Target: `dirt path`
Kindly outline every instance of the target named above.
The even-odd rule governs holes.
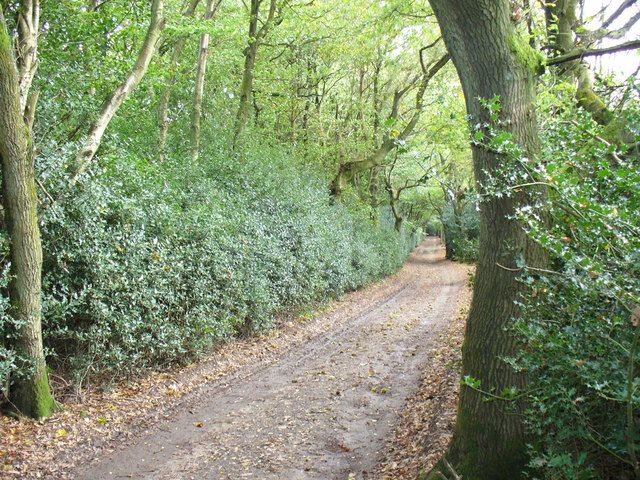
[[[468,299],[466,268],[444,260],[442,250],[435,239],[428,239],[414,252],[400,272],[387,281],[352,295],[350,300],[301,327],[315,333],[275,356],[248,363],[231,374],[205,384],[195,392],[181,399],[168,420],[162,420],[119,445],[117,449],[73,473],[74,478],[93,480],[116,478],[155,479],[323,479],[374,478],[374,470],[384,454],[385,442],[408,395],[414,392],[422,371],[428,370],[438,333],[451,319],[455,318]]]

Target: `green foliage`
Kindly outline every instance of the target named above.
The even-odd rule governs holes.
[[[412,247],[408,235],[400,237],[389,224],[373,225],[365,208],[358,204],[331,204],[324,177],[307,169],[298,168],[281,148],[265,147],[248,152],[243,162],[228,162],[230,152],[210,145],[201,164],[192,166],[178,158],[160,167],[129,156],[113,155],[105,166],[105,172],[86,179],[77,191],[43,213],[43,238],[45,246],[44,305],[44,333],[51,360],[82,382],[88,373],[120,377],[138,373],[140,368],[158,366],[191,357],[217,342],[238,334],[269,328],[277,311],[298,306],[357,288],[398,268]],[[4,374],[14,368],[11,352],[4,350],[2,366]],[[42,166],[46,171],[60,171],[58,164]],[[48,178],[48,185],[55,185],[55,178]],[[0,309],[7,302],[3,294]]]
[[[0,394],[5,392],[10,373],[17,369],[15,353],[8,344],[8,340],[10,339],[9,332],[15,331],[16,327],[16,322],[9,314],[9,298],[5,295],[0,295],[0,332],[2,335],[2,343],[0,343]],[[6,292],[8,287],[9,273],[8,265],[3,265],[0,277],[0,291]],[[0,235],[0,258],[5,258],[8,254],[8,248],[6,236],[3,231]]]
[[[282,9],[281,21],[259,47],[250,120],[242,151],[229,151],[247,41],[248,11],[239,0],[224,1],[212,21],[202,21],[205,2],[200,2],[192,18],[182,14],[184,1],[166,0],[166,30],[143,80],[122,105],[110,123],[89,171],[71,189],[66,174],[103,102],[124,79],[132,67],[148,26],[149,1],[102,1],[95,10],[86,0],[42,0],[38,68],[33,87],[39,94],[33,134],[44,253],[43,292],[43,328],[48,363],[76,383],[116,379],[194,356],[213,345],[236,335],[269,328],[277,311],[298,307],[354,289],[396,270],[421,237],[422,218],[412,214],[414,200],[424,194],[421,186],[399,200],[399,210],[406,217],[401,234],[397,234],[384,192],[372,201],[361,174],[339,202],[330,198],[327,187],[340,163],[369,156],[384,134],[409,122],[416,102],[411,88],[401,101],[397,126],[387,121],[396,91],[407,87],[419,68],[418,50],[437,36],[434,22],[423,25],[428,6],[397,0],[381,3],[330,0],[290,5]],[[0,378],[30,373],[15,368],[28,359],[17,359],[11,347],[19,327],[7,314],[7,241],[0,236],[0,335]],[[194,72],[201,33],[211,34],[203,101],[200,163],[188,161]],[[449,118],[451,109],[464,109],[459,92],[448,89],[446,94],[427,93],[425,119]],[[411,162],[423,140],[419,127],[404,152],[407,162],[393,182],[400,185],[425,173]],[[167,158],[159,163],[157,105],[169,86]],[[446,142],[461,135],[445,132],[435,120],[428,125]],[[185,45],[174,62],[174,48],[182,39]],[[301,22],[299,18],[319,18],[321,22]]]
[[[464,202],[461,206],[454,203],[461,200],[450,200],[445,203],[443,212],[442,221],[445,237],[445,245],[450,258],[456,260],[464,262],[472,262],[477,260],[478,248],[479,224],[479,215],[477,209],[477,205],[474,201]]]
[[[523,348],[516,357],[507,360],[517,369],[528,373],[526,423],[531,434],[532,476],[557,479],[632,478],[640,436],[636,415],[640,407],[639,342],[640,269],[640,164],[636,151],[624,145],[614,146],[603,140],[603,131],[585,111],[575,109],[571,98],[559,89],[540,95],[543,145],[540,163],[523,157],[517,146],[508,142],[502,147],[507,156],[502,174],[487,184],[486,195],[519,195],[525,191],[539,192],[541,185],[547,186],[547,198],[533,194],[518,209],[516,216],[531,239],[539,244],[550,256],[551,268],[542,270],[522,264],[522,281],[526,288],[519,303],[522,313],[512,327]],[[640,141],[640,111],[634,99],[623,113],[629,136]],[[497,130],[484,144],[496,149]]]

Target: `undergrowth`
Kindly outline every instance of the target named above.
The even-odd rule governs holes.
[[[43,329],[49,364],[64,373],[76,385],[94,378],[115,380],[138,374],[142,369],[163,366],[197,356],[219,341],[270,328],[276,312],[338,295],[396,271],[417,242],[417,235],[406,228],[401,235],[395,232],[388,211],[376,216],[354,195],[335,203],[328,193],[326,176],[300,163],[280,147],[259,146],[248,149],[240,158],[216,143],[209,145],[200,162],[195,165],[175,157],[160,165],[122,153],[105,156],[99,169],[69,193],[63,178],[48,172],[62,172],[63,155],[49,156],[38,165],[48,192],[57,201],[43,209],[44,277]],[[6,274],[0,282],[0,330],[4,339],[16,333],[16,327],[7,316]],[[16,371],[15,353],[0,346],[0,377]],[[3,271],[7,268],[5,237],[0,244]]]

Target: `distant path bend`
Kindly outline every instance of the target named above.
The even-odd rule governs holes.
[[[468,299],[466,267],[447,261],[437,239],[430,238],[420,245],[397,274],[385,281],[351,295],[350,299],[310,322],[320,333],[282,353],[277,358],[248,365],[232,376],[208,382],[196,394],[186,397],[174,415],[128,440],[113,452],[75,473],[74,478],[90,480],[130,478],[136,479],[291,480],[371,479],[376,465],[384,455],[385,441],[406,399],[415,389],[421,373],[431,365],[430,353],[441,329],[457,315]]]

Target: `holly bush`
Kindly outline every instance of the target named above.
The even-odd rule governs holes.
[[[519,355],[508,360],[515,368],[528,373],[525,420],[531,436],[532,478],[574,479],[609,478],[637,478],[639,440],[638,415],[640,404],[639,346],[640,325],[640,164],[637,146],[640,139],[640,111],[633,97],[619,112],[619,119],[615,125],[600,126],[585,112],[574,107],[569,91],[560,84],[540,95],[540,105],[542,149],[538,163],[518,156],[523,178],[506,177],[509,190],[546,187],[547,197],[519,208],[516,216],[527,232],[549,255],[549,268],[537,269],[523,264],[521,281],[526,285],[520,304],[522,313],[512,328],[522,346]],[[627,92],[632,92],[638,85],[631,85]]]
[[[335,203],[329,195],[326,176],[302,164],[283,148],[258,145],[239,158],[221,144],[210,141],[197,165],[176,155],[160,165],[122,150],[101,157],[101,166],[70,190],[63,177],[65,153],[43,155],[38,167],[48,194],[56,200],[42,210],[44,261],[43,329],[49,364],[66,374],[77,384],[98,379],[102,381],[140,374],[143,368],[160,367],[197,356],[218,341],[270,328],[277,312],[298,307],[354,289],[397,270],[418,239],[412,230],[396,233],[390,220],[373,223],[368,207],[354,198]],[[7,303],[5,275],[0,286],[0,330],[4,338],[17,330],[5,314]],[[0,348],[0,374],[4,377],[15,368],[14,353]],[[1,268],[7,268],[5,239],[0,245]]]

